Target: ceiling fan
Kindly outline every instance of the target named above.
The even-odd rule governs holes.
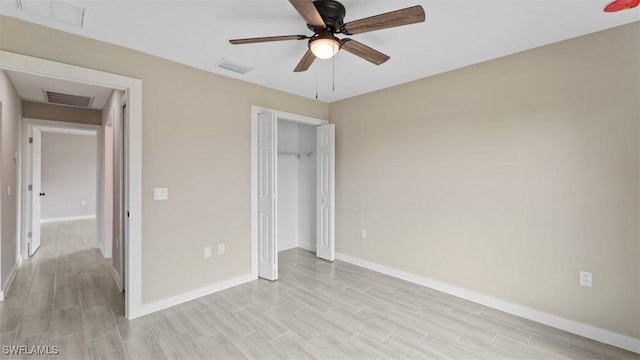
[[[288,0],[306,22],[309,29],[315,33],[311,36],[303,35],[273,36],[230,40],[229,42],[234,45],[289,40],[304,40],[309,39],[308,49],[294,70],[294,72],[306,71],[316,58],[329,59],[342,49],[374,64],[379,65],[389,60],[389,56],[378,51],[355,40],[348,38],[338,39],[335,34],[353,35],[378,30],[417,23],[425,21],[425,11],[420,5],[389,12],[345,23],[343,21],[346,14],[346,9],[340,2],[332,0]]]

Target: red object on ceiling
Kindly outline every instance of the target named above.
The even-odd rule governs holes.
[[[604,9],[604,12],[616,12],[629,9],[634,8],[640,5],[640,0],[615,0],[607,5]]]

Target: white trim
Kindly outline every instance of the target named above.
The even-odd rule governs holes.
[[[233,287],[238,286],[257,279],[257,277],[252,274],[247,274],[242,276],[223,281],[218,283],[194,290],[190,291],[174,296],[161,300],[146,304],[144,304],[140,310],[140,316],[148,314],[165,309],[199,298]]]
[[[341,253],[336,253],[336,259],[423,286],[474,302],[524,318],[591,339],[615,346],[632,352],[640,353],[640,340],[601,328],[571,320],[485,295],[443,282],[427,278],[411,273]]]
[[[316,251],[316,245],[315,243],[300,241],[298,247],[315,253]]]
[[[111,273],[114,280],[120,292],[124,291],[123,290],[123,288],[121,278],[120,276],[114,267],[112,265],[111,269]]]
[[[276,110],[265,108],[258,107],[258,113],[262,109],[267,110],[276,114],[278,120],[283,120],[295,122],[307,125],[316,126],[325,125],[329,123],[327,120],[297,114]]]
[[[58,122],[60,123],[65,125],[63,134],[71,135],[92,136],[98,136],[97,132],[94,130],[84,130],[66,126],[66,122]],[[45,133],[49,133],[60,134],[61,127],[55,126],[38,126],[41,132]],[[100,127],[100,125],[95,125],[91,124],[90,126]],[[79,124],[82,125],[90,125],[88,124]],[[53,121],[51,120],[45,120],[48,121]],[[74,124],[73,122],[69,124]],[[54,121],[57,123],[58,121]]]
[[[326,120],[310,117],[262,107],[251,105],[251,167],[250,171],[251,175],[251,232],[251,273],[256,279],[258,275],[258,233],[257,229],[258,225],[257,219],[258,209],[258,200],[257,191],[258,185],[257,172],[258,160],[257,156],[258,148],[258,138],[257,134],[258,128],[258,115],[260,111],[268,111],[276,114],[277,120],[286,120],[314,126],[324,125],[330,123]]]
[[[251,158],[250,162],[251,184],[250,194],[251,202],[250,225],[251,247],[251,275],[256,278],[258,277],[258,251],[257,247],[258,229],[258,218],[257,214],[258,210],[258,194],[257,190],[258,186],[258,178],[256,172],[258,164],[257,151],[258,153],[258,129],[257,122],[258,114],[261,108],[255,106],[251,106]]]
[[[297,241],[293,241],[291,242],[290,242],[282,244],[278,244],[278,252],[284,251],[298,247],[298,243]]]
[[[9,294],[8,293],[12,285],[14,279],[16,275],[18,269],[23,259],[19,258],[18,258],[8,277],[6,282],[2,288],[0,292],[0,301],[3,301],[5,298],[5,294]]]
[[[130,212],[129,225],[129,239],[126,250],[125,317],[131,319],[141,316],[142,308],[142,251],[141,247],[142,239],[142,81],[138,79],[57,62],[0,50],[0,68],[29,73],[71,81],[101,86],[114,89],[125,90],[128,97],[129,125],[129,182],[128,187],[130,194],[128,208]]]
[[[96,215],[94,214],[92,215],[85,215],[77,216],[63,217],[53,218],[41,219],[40,221],[41,225],[43,223],[64,222],[69,221],[86,220],[91,219],[96,219]]]

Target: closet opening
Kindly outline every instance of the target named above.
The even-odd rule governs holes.
[[[300,247],[313,253],[319,258],[330,261],[335,260],[335,170],[335,127],[324,120],[252,106],[252,204],[251,208],[252,272],[255,276],[270,280],[278,280],[278,252]]]
[[[276,211],[278,252],[295,248],[302,248],[315,253],[316,249],[316,156],[316,130],[315,126],[279,119],[278,124],[277,151],[278,206]]]

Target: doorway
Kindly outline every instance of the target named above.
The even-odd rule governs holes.
[[[273,281],[278,279],[278,253],[281,247],[289,248],[300,247],[316,252],[317,257],[330,261],[335,260],[335,169],[335,128],[325,120],[258,107],[252,105],[252,181],[251,185],[252,203],[251,231],[252,241],[252,272],[255,276]]]
[[[26,155],[24,159],[24,178],[28,183],[24,196],[26,228],[22,253],[29,257],[33,256],[40,247],[41,241],[40,224],[45,223],[96,218],[97,223],[101,225],[101,219],[96,216],[101,204],[99,188],[101,169],[100,157],[101,149],[97,139],[101,134],[100,125],[74,124],[47,120],[23,119],[23,150]],[[96,232],[92,237],[96,241],[91,245],[97,248],[100,235],[96,226]]]
[[[142,249],[141,245],[142,229],[141,223],[142,207],[142,148],[141,144],[142,132],[142,80],[119,75],[19,54],[0,50],[0,69],[17,71],[32,74],[105,87],[124,91],[127,101],[127,151],[127,188],[129,196],[125,204],[129,215],[127,219],[127,231],[129,238],[123,246],[126,246],[124,263],[126,269],[125,278],[125,318],[132,319],[143,315],[153,310],[142,304]],[[22,179],[21,186],[26,184],[26,179]],[[22,226],[23,232],[26,226]]]

